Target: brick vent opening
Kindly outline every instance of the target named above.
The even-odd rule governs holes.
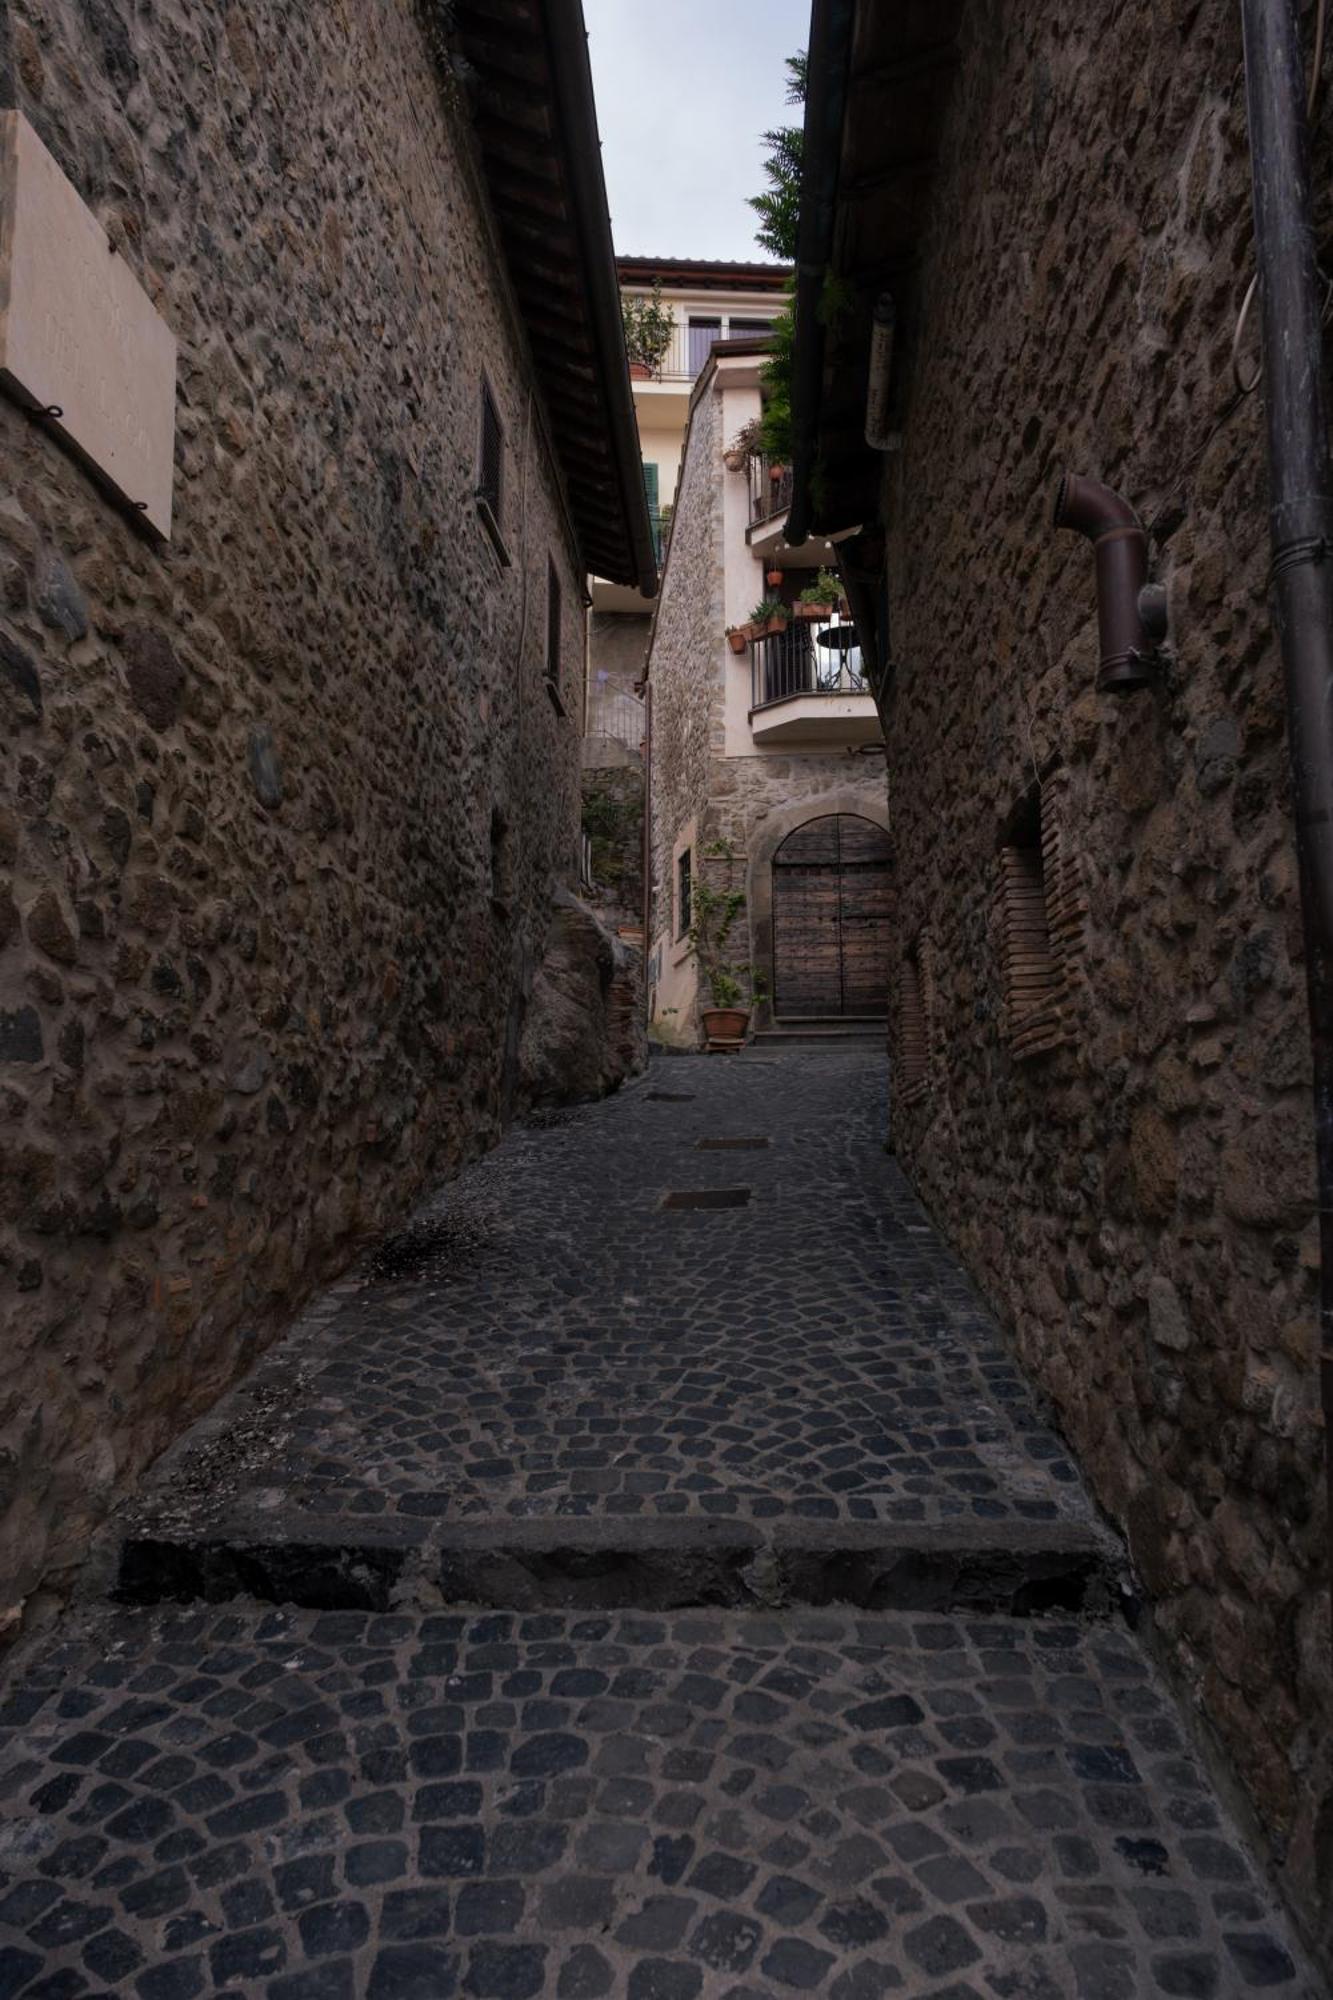
[[[748,1204],[751,1192],[749,1188],[713,1188],[669,1192],[663,1199],[661,1205],[665,1209],[724,1209]]]
[[[923,1095],[928,1087],[930,1046],[927,982],[923,971],[921,942],[917,939],[902,962],[900,972],[897,1017],[897,1064],[900,1094],[903,1101],[911,1101]]]
[[[1056,1049],[1070,1039],[1068,1006],[1081,938],[1084,905],[1076,890],[1072,866],[1064,853],[1050,787],[1035,784],[1014,807],[999,855],[998,917],[1003,986],[1005,1039],[1014,1058],[1027,1060]]]

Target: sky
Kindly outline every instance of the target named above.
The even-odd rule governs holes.
[[[801,122],[800,108],[786,106],[784,59],[807,44],[811,0],[584,0],[614,242],[617,254],[755,260],[769,256],[753,241],[756,219],[745,200],[763,186],[761,133],[773,125]]]

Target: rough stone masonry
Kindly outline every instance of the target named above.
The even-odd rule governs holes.
[[[914,1182],[1014,1331],[1020,1356],[1050,1393],[1104,1507],[1122,1525],[1181,1674],[1218,1730],[1267,1826],[1293,1892],[1326,1927],[1333,1876],[1333,1704],[1314,1300],[1317,1259],[1304,977],[1279,659],[1265,595],[1267,528],[1259,397],[1236,402],[1231,333],[1253,267],[1238,8],[1137,0],[1107,20],[1057,5],[968,7],[930,214],[907,378],[905,441],[884,486],[897,681],[886,725],[899,880],[899,988],[924,989],[926,1072],[895,1104],[895,1139]],[[1110,482],[1152,522],[1156,571],[1170,593],[1173,651],[1152,690],[1118,700],[1094,692],[1096,599],[1088,545],[1050,525],[1056,485],[1065,466]],[[1010,1045],[998,850],[1039,780],[1049,913],[1072,918],[1062,942],[1062,1045],[1026,1061]]]
[[[0,1408],[0,1626],[68,1576],[94,1524],[147,1461],[250,1362],[305,1295],[401,1208],[427,1175],[454,1167],[498,1137],[518,1053],[518,1008],[542,954],[552,880],[576,872],[581,570],[462,115],[445,92],[409,0],[292,10],[271,0],[140,8],[121,0],[12,0],[9,89],[175,332],[179,345],[174,539],[161,550],[144,541],[49,438],[8,402],[0,406],[0,1308],[7,1340]],[[482,361],[505,431],[509,569],[500,565],[473,506]],[[567,718],[543,686],[547,561],[561,578]]]

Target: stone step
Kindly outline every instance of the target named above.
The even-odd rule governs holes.
[[[757,1030],[751,1040],[754,1047],[768,1047],[801,1044],[845,1044],[856,1047],[884,1047],[887,1035],[887,1021],[882,1018],[855,1019],[811,1017],[783,1017],[767,1028]]]
[[[425,1519],[354,1530],[345,1517],[277,1523],[254,1514],[201,1533],[132,1531],[122,1544],[115,1599],[135,1605],[251,1598],[324,1610],[428,1610],[445,1606],[551,1609],[827,1606],[839,1604],[880,1611],[1029,1615],[1057,1611],[1103,1616],[1122,1603],[1117,1544],[1099,1529],[1080,1522],[972,1521],[914,1526],[836,1521],[784,1522],[771,1528],[735,1520],[489,1519],[441,1526]]]

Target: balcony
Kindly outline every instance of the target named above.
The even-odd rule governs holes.
[[[748,464],[749,504],[749,522],[752,527],[788,510],[791,502],[793,477],[790,465],[780,464],[762,455],[750,457]]]
[[[802,618],[751,643],[751,732],[756,746],[773,747],[798,743],[807,748],[849,746],[879,741],[882,733],[874,699],[863,673],[853,625],[834,616],[816,621]]]

